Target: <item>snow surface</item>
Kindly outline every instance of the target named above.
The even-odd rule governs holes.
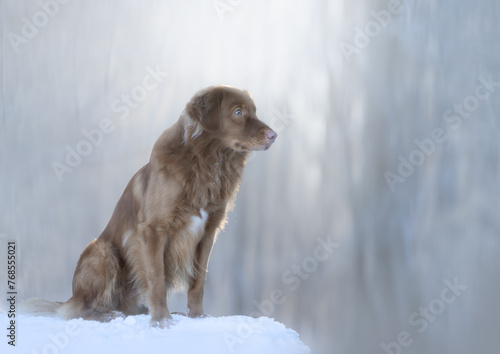
[[[301,342],[297,333],[272,319],[265,317],[255,319],[244,316],[193,319],[178,315],[173,315],[177,324],[167,329],[150,328],[148,315],[142,315],[116,319],[108,323],[103,323],[78,319],[67,321],[56,318],[20,315],[16,317],[16,347],[7,344],[8,339],[5,335],[1,335],[0,353],[47,354],[69,353],[74,354],[125,353],[219,353],[256,353],[261,354],[272,353],[301,354],[310,353],[310,349]],[[0,314],[0,323],[4,334],[9,321],[5,314]]]

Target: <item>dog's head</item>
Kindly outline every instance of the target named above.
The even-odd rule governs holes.
[[[257,118],[255,105],[248,91],[228,86],[212,86],[199,91],[191,100],[187,105],[185,111],[194,124],[191,128],[189,133],[191,138],[195,138],[202,133],[210,136],[211,138],[220,140],[222,144],[237,151],[245,151],[266,150],[272,145],[278,134]]]

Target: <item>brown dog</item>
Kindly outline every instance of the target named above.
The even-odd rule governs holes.
[[[248,92],[230,86],[213,86],[198,92],[187,105],[177,122],[163,133],[155,144],[149,162],[133,176],[120,199],[107,226],[100,236],[89,244],[80,257],[73,278],[73,296],[56,311],[64,318],[84,318],[104,321],[112,318],[115,311],[128,315],[151,313],[151,325],[161,327],[167,326],[172,317],[167,306],[167,293],[169,289],[188,287],[188,313],[190,317],[203,317],[203,291],[209,257],[218,231],[224,227],[226,213],[237,192],[248,152],[255,150],[267,150],[276,139],[277,134],[257,118],[255,105]]]

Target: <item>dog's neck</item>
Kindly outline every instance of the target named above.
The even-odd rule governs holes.
[[[163,169],[172,174],[176,175],[178,180],[185,184],[186,193],[190,194],[190,200],[196,200],[198,205],[206,205],[218,200],[230,200],[230,205],[236,195],[242,176],[248,153],[238,151],[223,145],[222,141],[205,132],[186,115],[181,115],[176,125],[164,132],[155,145],[150,163],[157,169]],[[179,158],[180,163],[175,165],[183,167],[172,170],[168,164],[161,162]],[[170,138],[175,137],[175,139],[167,139],[167,135]]]

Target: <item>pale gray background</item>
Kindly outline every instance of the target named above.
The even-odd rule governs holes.
[[[279,131],[279,138],[271,150],[257,154],[248,164],[234,211],[224,232],[220,234],[212,256],[206,288],[205,309],[212,315],[248,314],[275,289],[284,289],[287,300],[270,315],[299,332],[304,343],[324,353],[383,353],[379,343],[393,342],[401,331],[408,331],[414,342],[402,353],[498,353],[499,313],[500,156],[499,139],[500,87],[454,130],[443,119],[443,112],[473,94],[481,76],[500,82],[500,6],[497,0],[406,1],[403,10],[348,63],[339,47],[342,42],[352,44],[356,31],[374,19],[369,12],[387,9],[387,1],[350,0],[326,1],[233,1],[232,10],[219,17],[211,1],[69,1],[35,35],[15,51],[7,35],[21,32],[24,18],[31,19],[41,9],[38,1],[0,0],[1,85],[0,90],[0,232],[18,241],[21,259],[19,279],[22,296],[61,300],[70,298],[72,273],[82,249],[104,228],[121,193],[133,174],[147,162],[154,140],[177,119],[186,102],[201,87],[222,83],[252,90],[260,118]],[[53,161],[64,162],[66,145],[74,147],[83,139],[82,130],[95,128],[107,116],[116,127],[61,183],[50,166]],[[434,128],[445,128],[448,138],[393,192],[387,185],[383,172],[397,170],[400,155],[407,159],[416,148],[414,140],[429,139]],[[285,272],[314,254],[316,239],[331,235],[341,246],[293,291],[280,279]],[[456,278],[468,288],[420,333],[407,322],[411,314],[440,297],[444,280]],[[123,121],[111,109],[112,102],[141,83],[149,66],[170,73]],[[175,295],[170,301],[171,310],[184,310],[185,298]]]

